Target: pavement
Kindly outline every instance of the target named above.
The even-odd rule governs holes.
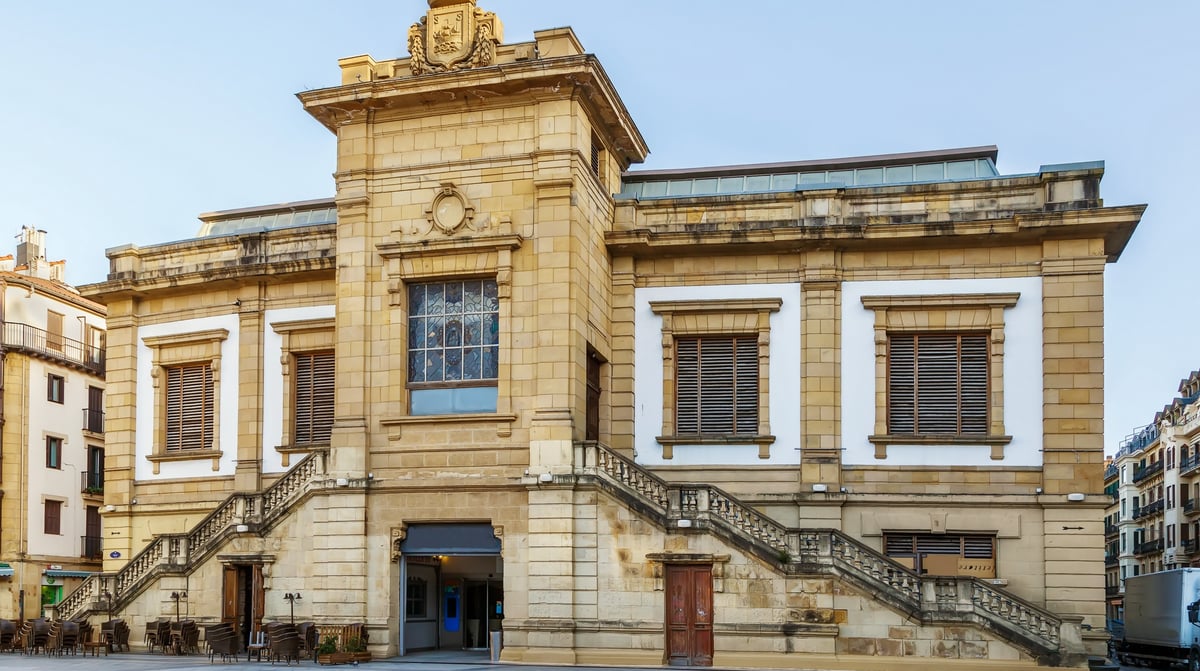
[[[69,655],[60,656],[28,655],[17,653],[0,653],[0,670],[45,671],[262,671],[287,668],[283,663],[255,662],[241,660],[223,664],[218,656],[210,665],[208,655],[168,656],[156,653],[132,652],[97,656]],[[453,657],[417,655],[373,660],[362,671],[499,671],[505,669],[512,671],[563,671],[567,669],[582,671],[623,671],[630,667],[594,666],[555,666],[491,663],[485,654],[451,656]],[[318,671],[333,667],[320,666],[309,660],[290,667],[297,670]],[[714,667],[706,667],[703,671],[722,671]],[[358,668],[347,665],[342,667],[346,671]]]

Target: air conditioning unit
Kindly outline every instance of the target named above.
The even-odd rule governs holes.
[[[1000,587],[1008,586],[1009,582],[1008,579],[998,578],[991,579],[987,579],[989,583],[996,586],[1002,586]]]

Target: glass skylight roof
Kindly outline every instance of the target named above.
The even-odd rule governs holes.
[[[1000,176],[991,158],[975,158],[971,159],[855,168],[725,176],[685,177],[639,181],[636,172],[627,176],[619,197],[644,199],[650,198],[780,192],[819,188],[866,186],[984,179]]]
[[[197,237],[208,237],[239,234],[294,227],[336,223],[336,207],[330,206],[312,209],[292,210],[281,212],[266,212],[256,211],[248,212],[241,216],[231,216],[227,218],[204,219]]]

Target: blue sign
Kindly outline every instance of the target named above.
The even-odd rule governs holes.
[[[112,551],[109,556],[113,559],[116,559],[121,557],[121,553],[118,551]]]

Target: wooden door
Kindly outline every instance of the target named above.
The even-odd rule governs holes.
[[[712,631],[713,607],[711,565],[666,565],[666,664],[673,666],[711,666],[713,654],[713,636]]]

